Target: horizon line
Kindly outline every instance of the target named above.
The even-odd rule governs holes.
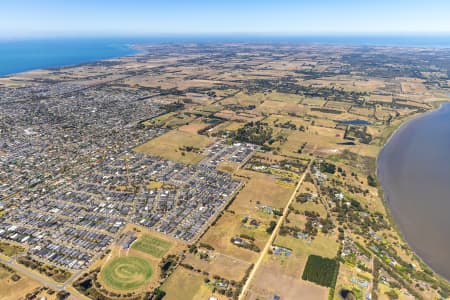
[[[333,32],[328,32],[168,32],[138,33],[81,33],[70,32],[64,33],[51,33],[29,34],[9,36],[0,36],[0,40],[13,40],[36,39],[70,38],[141,38],[164,37],[249,37],[266,37],[270,38],[283,37],[403,37],[445,37],[450,36],[450,31],[429,31],[431,32],[421,31],[377,32],[348,32],[344,31],[340,32]]]

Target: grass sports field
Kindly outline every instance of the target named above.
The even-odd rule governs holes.
[[[159,258],[166,254],[169,249],[172,245],[170,242],[154,237],[147,235],[143,235],[143,236],[139,238],[136,242],[134,242],[131,248],[151,255]]]
[[[120,257],[113,260],[104,267],[102,271],[102,276],[105,283],[110,287],[117,290],[130,290],[139,288],[148,282],[153,274],[153,270],[149,262],[142,258],[130,256],[126,257]]]

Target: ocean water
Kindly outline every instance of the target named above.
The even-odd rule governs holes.
[[[125,40],[91,39],[49,39],[45,40],[9,41],[0,41],[0,76],[36,69],[58,67],[72,65],[134,54],[139,51],[130,48]]]
[[[450,35],[414,36],[413,35],[393,36],[370,35],[366,36],[304,36],[282,35],[275,36],[261,35],[204,35],[200,36],[190,35],[175,35],[144,37],[98,38],[71,38],[19,40],[0,40],[0,76],[41,68],[52,68],[79,64],[99,60],[135,54],[137,51],[129,47],[130,44],[149,43],[179,43],[188,42],[211,43],[233,42],[252,43],[275,43],[314,44],[351,45],[378,46],[420,47],[443,48],[450,48]]]

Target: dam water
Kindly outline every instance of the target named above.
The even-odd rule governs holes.
[[[381,151],[378,161],[378,173],[385,195],[385,200],[397,225],[407,242],[424,261],[435,271],[450,280],[450,104],[443,104],[439,110],[428,113],[409,122],[400,127]]]

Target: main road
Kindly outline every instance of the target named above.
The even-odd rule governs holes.
[[[17,272],[21,273],[35,280],[40,283],[44,286],[48,287],[56,291],[60,291],[64,290],[70,292],[70,299],[79,300],[87,299],[86,298],[76,294],[79,293],[74,289],[70,287],[70,284],[80,275],[82,271],[79,271],[73,275],[69,280],[64,283],[59,284],[48,278],[42,275],[38,274],[34,271],[32,271],[16,262],[14,258],[6,259],[0,256],[0,262],[9,267],[13,269]]]
[[[288,214],[290,206],[295,198],[306,176],[309,171],[314,159],[311,159],[306,169],[302,175],[297,185],[285,207],[282,215],[279,219],[276,226],[273,231],[265,246],[261,252],[259,257],[257,261],[254,265],[245,283],[239,296],[239,300],[244,300],[248,289],[249,289],[250,284],[262,262],[265,254],[267,253],[279,231]]]

